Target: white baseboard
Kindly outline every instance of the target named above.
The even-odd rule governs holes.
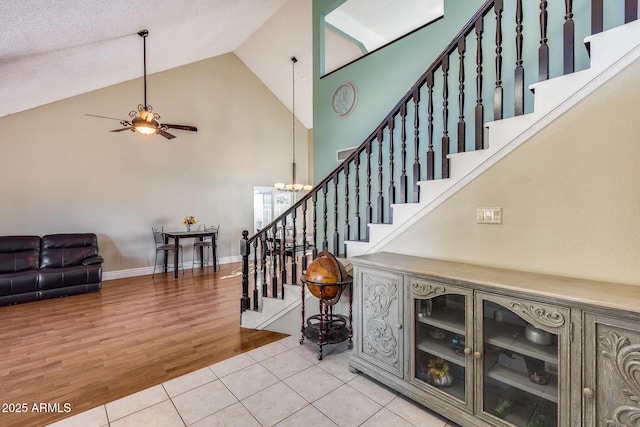
[[[112,280],[131,277],[150,275],[153,273],[154,268],[152,265],[147,267],[142,267],[130,269],[113,271],[103,272],[102,279],[104,281]],[[238,262],[242,262],[242,257],[239,255],[235,256],[225,257],[219,259],[220,265]],[[188,261],[184,263],[184,269],[192,269],[192,261]]]

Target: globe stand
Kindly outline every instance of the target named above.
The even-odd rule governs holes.
[[[301,305],[302,313],[302,320],[300,345],[304,343],[305,338],[310,342],[318,344],[319,348],[318,360],[322,360],[323,356],[323,346],[329,344],[336,344],[349,340],[348,349],[351,349],[353,345],[352,340],[353,335],[352,322],[352,285],[353,281],[350,276],[346,281],[334,283],[322,283],[314,282],[302,279],[303,284],[301,292],[302,301]],[[335,287],[337,286],[342,288],[347,285],[349,286],[349,313],[348,317],[338,314],[333,314],[333,306],[337,300],[329,301],[324,298],[325,287]],[[307,284],[317,286],[319,290],[319,314],[310,316],[305,320],[305,289]],[[341,293],[339,291],[338,298]]]

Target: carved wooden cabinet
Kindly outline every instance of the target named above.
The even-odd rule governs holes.
[[[360,357],[373,365],[400,377],[403,373],[403,339],[404,335],[402,329],[403,324],[402,311],[403,296],[402,275],[398,274],[389,274],[377,271],[371,273],[364,271],[361,276],[360,298],[356,301],[358,316],[354,323],[364,326],[357,336]]]
[[[638,323],[615,317],[585,313],[585,344],[584,361],[585,375],[582,393],[584,413],[583,426],[605,427],[632,426],[640,426],[640,329]]]
[[[640,287],[587,281],[482,267],[385,253],[350,258],[354,268],[354,337],[356,344],[350,363],[351,370],[361,371],[463,426],[544,427],[591,426],[595,427],[640,426]]]

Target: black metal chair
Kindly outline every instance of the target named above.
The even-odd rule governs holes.
[[[161,254],[163,255],[163,266],[165,256],[169,257],[169,254],[173,254],[175,248],[173,244],[165,243],[165,237],[163,227],[158,228],[156,227],[152,227],[156,251],[156,255],[152,277],[154,277],[155,273],[158,263],[158,255]],[[178,247],[180,259],[180,267],[182,270],[184,275],[182,245],[179,245]],[[170,265],[174,265],[171,262]]]
[[[203,231],[209,231],[214,232],[214,237],[204,237],[203,240],[198,241],[193,244],[193,253],[192,272],[194,266],[196,263],[197,253],[202,249],[202,261],[203,266],[209,265],[209,251],[212,250],[214,239],[217,245],[218,236],[220,225],[217,226],[203,226]],[[215,257],[216,258],[212,261],[216,263],[216,267],[220,266],[219,265],[219,261],[217,248],[216,247]]]

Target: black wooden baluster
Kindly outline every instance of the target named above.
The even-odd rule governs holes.
[[[483,53],[482,49],[483,19],[481,18],[475,22],[476,43],[476,93],[475,122],[475,149],[480,150],[484,148],[484,110],[482,93],[483,87],[483,78],[482,74],[483,70]]]
[[[377,133],[378,149],[378,186],[377,209],[377,223],[380,224],[384,223],[384,207],[383,184],[383,141],[382,130],[383,129],[379,128]]]
[[[339,243],[338,219],[339,209],[338,194],[339,174],[340,173],[336,172],[333,178],[334,186],[334,219],[333,224],[334,222],[333,247],[333,253],[336,257],[340,256]]]
[[[267,251],[268,245],[267,234],[264,230],[260,235],[261,247],[261,264],[262,288],[262,296],[265,297],[268,295],[267,268],[267,257],[268,249]]]
[[[464,112],[465,96],[464,92],[465,88],[465,82],[464,61],[466,50],[466,38],[461,38],[458,43],[459,67],[459,109],[458,132],[458,143],[457,152],[460,153],[466,151],[466,134],[465,136],[466,129],[464,117]]]
[[[389,208],[388,219],[389,223],[393,223],[393,215],[392,204],[395,204],[395,195],[394,172],[394,126],[395,116],[393,116],[388,120],[389,138],[389,185],[388,193],[389,201]]]
[[[269,242],[267,233],[268,232],[264,231],[260,234],[260,238],[262,242],[262,265],[261,269],[262,273],[262,296],[265,297],[268,295],[269,289],[269,284],[266,278],[269,276],[269,272],[267,269],[267,257],[269,254]]]
[[[565,21],[563,27],[564,60],[563,62],[564,66],[564,75],[569,74],[574,72],[575,68],[575,49],[574,45],[575,41],[575,25],[573,19],[572,0],[565,0]]]
[[[449,94],[448,85],[449,59],[449,55],[444,56],[442,61],[443,81],[443,131],[441,155],[441,165],[442,163],[441,178],[444,179],[449,178],[449,161],[448,157],[449,151],[448,118],[449,113],[448,110],[448,98]]]
[[[313,236],[313,240],[312,257],[314,260],[317,256],[318,251],[317,226],[317,202],[318,194],[319,190],[317,190],[312,194],[313,214],[313,232],[312,230]]]
[[[249,288],[249,281],[248,277],[249,265],[248,259],[249,253],[248,234],[248,230],[243,230],[242,235],[243,236],[241,241],[240,250],[242,258],[242,287],[241,308],[241,312],[250,309]]]
[[[254,266],[253,271],[253,280],[254,284],[253,295],[253,304],[254,310],[257,310],[258,302],[258,296],[259,292],[258,287],[258,239],[254,237],[253,244],[254,253],[253,266]]]
[[[516,66],[514,76],[514,115],[524,115],[524,74],[522,50],[523,50],[523,13],[522,0],[517,0],[516,5]]]
[[[294,209],[291,214],[292,216],[292,232],[291,255],[292,260],[291,271],[291,284],[297,284],[298,275],[296,251],[297,251],[296,243],[297,239],[297,209]]]
[[[327,219],[328,213],[328,205],[327,198],[328,186],[328,182],[323,185],[323,229],[323,251],[328,251],[328,223]]]
[[[271,272],[272,278],[271,282],[272,288],[272,297],[277,299],[278,281],[277,273],[278,271],[278,258],[277,254],[278,250],[277,237],[277,226],[278,225],[274,224],[271,231],[272,238],[271,251]]]
[[[372,215],[371,192],[372,192],[371,185],[371,139],[366,144],[366,169],[367,199],[365,215],[366,221],[365,225],[366,229],[366,240],[369,241],[369,225],[372,221]]]
[[[494,120],[501,120],[503,117],[503,98],[502,75],[502,24],[503,0],[495,0],[494,6],[496,17],[496,34],[495,38],[496,48],[495,66],[496,70],[496,80],[494,92]]]
[[[286,242],[286,216],[282,218],[281,227],[281,239],[279,247],[279,256],[281,268],[281,276],[280,285],[282,294],[282,298],[284,298],[284,286],[287,282],[287,262],[285,254]]]
[[[343,254],[345,258],[347,255],[347,242],[349,241],[350,237],[349,209],[349,176],[350,162],[345,162],[344,169],[345,180],[344,191],[345,206],[344,213],[345,219],[343,241]]]
[[[592,17],[591,26],[591,33],[594,34],[599,33],[603,31],[603,0],[592,0],[591,5],[591,19]]]
[[[283,287],[286,282],[286,260],[284,256],[284,248],[286,244],[285,242],[286,228],[286,217],[284,217],[280,223],[280,230],[277,234],[278,245],[277,246],[277,251],[278,261],[280,265],[280,272],[279,270],[280,278],[280,287]],[[274,295],[275,298],[278,295]]]
[[[303,230],[302,235],[303,233],[302,245],[303,249],[302,250],[303,254],[302,261],[302,272],[304,273],[307,269],[307,216],[308,200],[306,200],[302,205],[303,220],[302,223]]]
[[[406,171],[407,160],[406,139],[406,122],[407,108],[406,103],[403,103],[400,110],[401,122],[401,155],[402,169],[400,179],[400,203],[407,203],[408,193],[408,179]]]
[[[638,1],[636,0],[625,0],[625,23],[628,23],[634,21],[638,19]]]
[[[419,202],[419,193],[420,189],[419,185],[420,177],[419,146],[419,110],[420,92],[418,87],[413,93],[414,111],[414,153],[413,176],[413,202],[415,203]]]
[[[428,125],[427,129],[428,135],[427,166],[426,164],[427,174],[427,180],[435,180],[435,156],[433,140],[434,132],[433,120],[434,104],[433,99],[434,77],[433,73],[431,71],[427,76],[426,83],[428,91]]]
[[[354,239],[359,242],[360,238],[361,225],[360,210],[360,175],[359,171],[360,161],[360,152],[358,152],[354,159],[355,169],[354,185],[355,189],[355,198],[354,202],[355,208],[354,231]]]
[[[539,73],[538,77],[539,81],[547,80],[549,77],[549,47],[547,43],[548,12],[547,9],[548,2],[545,0],[540,1],[540,31],[541,37],[539,50],[538,54],[539,58]]]

